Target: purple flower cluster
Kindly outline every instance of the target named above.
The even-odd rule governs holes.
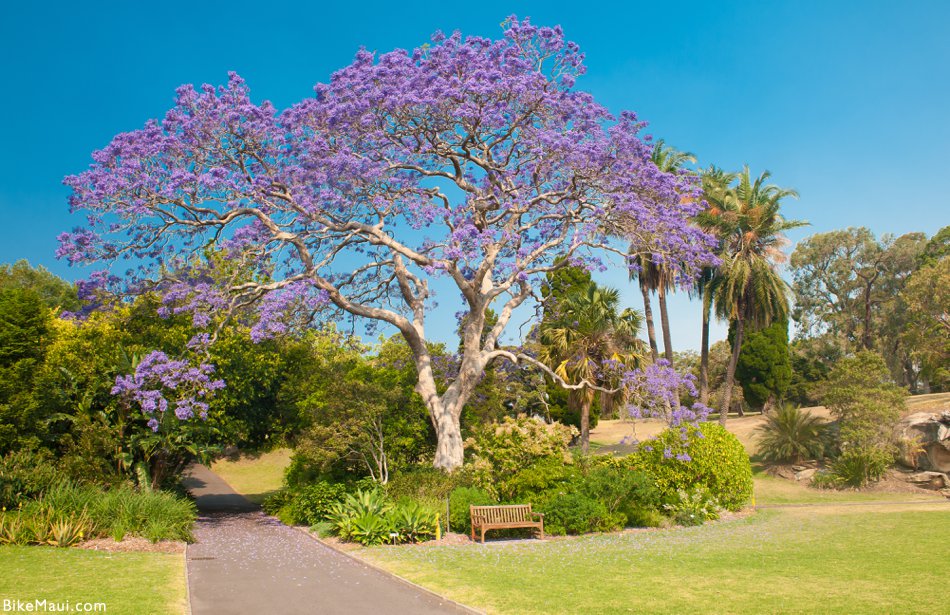
[[[688,408],[680,403],[680,394],[685,393],[695,397],[697,393],[694,377],[690,374],[679,373],[666,361],[662,359],[645,368],[628,372],[624,377],[624,385],[628,392],[628,411],[631,417],[636,418],[658,417],[666,419],[670,427],[680,427],[685,431],[686,424],[695,424],[706,419],[712,409],[698,402]]]
[[[111,391],[113,395],[122,396],[130,402],[136,404],[143,414],[149,417],[148,426],[157,433],[160,424],[169,410],[173,410],[175,417],[182,421],[194,418],[206,419],[208,410],[207,400],[218,390],[226,386],[223,380],[210,378],[215,371],[213,365],[202,363],[195,366],[186,360],[174,360],[161,351],[153,351],[141,360],[133,374],[118,376]],[[198,343],[202,340],[192,340]]]

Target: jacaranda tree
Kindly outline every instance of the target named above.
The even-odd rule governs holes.
[[[60,254],[75,263],[130,261],[135,266],[122,277],[124,292],[164,292],[167,310],[194,312],[196,325],[254,307],[259,335],[280,334],[286,316],[325,309],[397,328],[412,350],[421,395],[438,435],[435,466],[451,470],[463,462],[459,415],[487,365],[495,359],[532,360],[498,344],[516,309],[532,299],[545,274],[567,263],[596,266],[605,249],[625,256],[625,245],[671,267],[679,280],[689,279],[711,257],[706,236],[687,222],[698,212],[698,191],[689,177],[661,172],[651,160],[651,146],[639,136],[644,125],[629,111],[615,117],[573,84],[585,71],[579,47],[565,39],[560,28],[540,28],[511,17],[500,40],[436,34],[431,45],[377,55],[364,50],[310,97],[284,111],[252,102],[246,83],[233,73],[225,87],[179,88],[176,104],[163,119],[115,137],[87,171],[67,178],[72,209],[86,211],[89,225],[61,235]],[[437,390],[426,330],[436,280],[449,280],[463,297],[460,328],[463,343],[456,376]],[[206,255],[223,250],[239,276],[202,275]],[[497,313],[495,324],[486,326],[486,310]],[[176,275],[187,262],[191,275]]]

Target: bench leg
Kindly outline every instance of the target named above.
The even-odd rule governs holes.
[[[471,539],[474,543],[475,539],[475,527],[473,524],[471,527]]]
[[[539,529],[539,539],[543,540],[544,539],[544,535],[543,524]]]
[[[481,543],[484,544],[485,540],[485,534],[486,530],[483,526],[481,529]]]

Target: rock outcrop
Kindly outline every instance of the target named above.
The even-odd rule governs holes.
[[[920,470],[945,473],[950,472],[950,409],[937,413],[916,413],[903,418],[900,425],[900,432],[905,444],[901,448],[901,462],[908,467]]]

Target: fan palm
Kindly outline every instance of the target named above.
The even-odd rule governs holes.
[[[736,324],[731,358],[728,367],[720,419],[721,423],[726,423],[744,329],[748,325],[756,327],[768,326],[773,320],[787,317],[789,307],[788,286],[778,273],[776,268],[786,259],[782,249],[787,243],[783,231],[806,225],[807,222],[785,220],[779,212],[782,200],[789,197],[797,197],[797,192],[766,183],[771,174],[765,172],[752,181],[747,165],[740,174],[737,186],[720,195],[714,195],[709,209],[716,211],[713,227],[722,240],[720,255],[722,262],[717,276],[709,288],[717,316]]]
[[[569,403],[580,412],[581,424],[581,449],[586,453],[589,448],[589,428],[590,410],[597,392],[597,388],[615,388],[617,367],[635,368],[643,361],[643,347],[637,336],[642,316],[632,308],[619,311],[619,291],[590,282],[586,288],[562,301],[554,318],[541,328],[539,359],[547,365],[561,378],[569,384],[584,384],[581,388],[570,391]],[[619,399],[619,393],[607,394],[602,393],[606,409]]]

